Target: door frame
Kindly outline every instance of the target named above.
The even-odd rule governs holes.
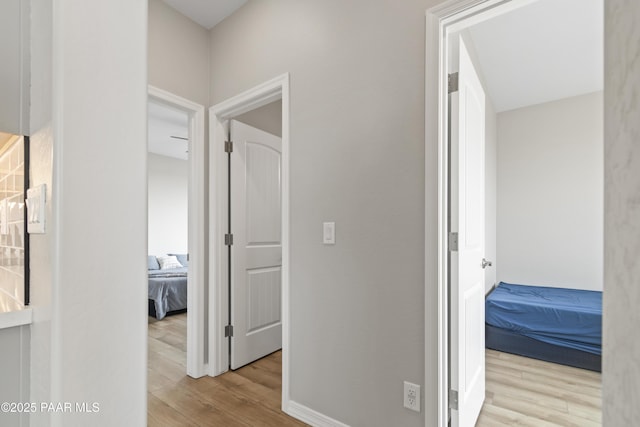
[[[189,138],[188,217],[188,251],[189,257],[187,291],[187,374],[196,379],[207,374],[207,367],[205,360],[205,248],[206,240],[205,219],[205,107],[159,88],[148,85],[148,99],[188,113]]]
[[[290,363],[289,346],[289,318],[290,314],[289,301],[289,271],[290,265],[289,228],[290,150],[289,127],[290,108],[289,99],[289,73],[285,73],[213,106],[209,110],[210,136],[210,147],[209,160],[210,164],[209,259],[210,270],[209,315],[209,376],[217,376],[227,371],[229,364],[229,342],[224,336],[224,327],[227,323],[229,311],[228,303],[229,299],[227,283],[228,275],[228,254],[224,240],[228,217],[228,197],[227,155],[224,150],[227,133],[226,121],[239,115],[278,100],[282,99],[282,274],[282,410],[287,412],[289,401],[289,367]]]
[[[425,116],[425,171],[437,171],[437,188],[430,187],[427,180],[425,203],[425,307],[429,307],[431,303],[432,282],[437,282],[437,383],[438,397],[437,426],[447,427],[449,418],[449,361],[449,308],[448,289],[449,285],[448,256],[449,251],[448,242],[448,203],[450,192],[449,178],[448,85],[447,77],[449,73],[449,50],[448,35],[534,2],[538,0],[449,0],[426,11]],[[430,384],[434,380],[431,376],[433,371],[429,356],[432,351],[433,331],[432,319],[425,317],[425,384]],[[437,191],[437,211],[433,213],[431,193]],[[437,247],[432,252],[433,230],[437,230]],[[425,416],[425,425],[432,425],[435,420]],[[436,266],[428,260],[437,259]]]

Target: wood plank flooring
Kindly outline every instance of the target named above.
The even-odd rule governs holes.
[[[277,352],[235,371],[226,373],[218,377],[204,377],[196,380],[186,376],[186,313],[167,317],[159,322],[149,317],[148,346],[148,425],[161,427],[206,426],[303,426],[307,425],[288,416],[280,410],[281,398],[281,352]]]
[[[167,317],[161,321],[149,318],[148,415],[148,425],[165,427],[204,426],[299,426],[305,425],[280,411],[281,380],[281,352],[275,353],[240,369],[215,378],[205,377],[196,380],[186,376],[186,313]],[[495,351],[486,350],[486,398],[477,427],[522,426],[565,426],[588,427],[601,425],[601,374]]]
[[[569,426],[582,427],[601,426],[601,377],[600,373],[537,360],[486,349],[486,399],[477,424],[478,427],[519,426]]]

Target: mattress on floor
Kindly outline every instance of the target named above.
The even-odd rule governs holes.
[[[560,288],[519,285],[501,282],[486,299],[485,316],[486,324],[513,332],[547,343],[600,355],[602,338],[602,292]]]

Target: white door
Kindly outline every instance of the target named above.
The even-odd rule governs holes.
[[[450,349],[451,389],[458,392],[457,409],[451,409],[452,427],[469,427],[475,425],[485,397],[484,284],[483,262],[484,248],[484,166],[485,94],[463,41],[459,37],[458,72],[458,90],[451,93],[450,100],[451,110],[451,168],[450,231],[458,233],[458,251],[450,250],[451,269],[450,292]]]
[[[281,348],[282,344],[281,309],[281,275],[282,253],[281,230],[282,207],[281,192],[281,138],[233,120],[229,124],[234,148],[231,157],[230,189],[231,193],[230,213],[233,242],[231,246],[231,319],[233,330],[231,341],[231,368],[236,369]]]

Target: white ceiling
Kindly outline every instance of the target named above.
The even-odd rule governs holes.
[[[499,112],[592,92],[603,90],[603,0],[539,0],[528,5],[474,26],[469,31],[477,55],[478,65],[484,78],[486,89],[492,100],[495,108]]]
[[[175,136],[182,138],[188,138],[188,114],[184,112],[156,103],[150,101],[148,104],[148,151],[157,154],[176,158],[186,160],[188,159],[188,141],[183,139],[171,138]]]
[[[165,0],[163,1],[181,13],[207,29],[212,28],[243,5],[245,4],[247,0]]]

